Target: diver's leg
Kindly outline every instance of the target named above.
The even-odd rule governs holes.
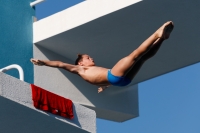
[[[126,77],[132,80],[138,72],[142,66],[144,62],[148,60],[150,58],[154,56],[157,52],[161,45],[164,40],[160,38],[159,38],[152,46],[148,52],[141,57],[141,59],[136,62],[127,74]]]
[[[127,74],[131,69],[133,65],[135,65],[136,62],[140,60],[140,59],[152,46],[156,41],[156,40],[160,38],[164,40],[169,38],[171,32],[173,28],[173,23],[170,21],[164,24],[153,34],[146,40],[135,50],[129,55],[125,57],[116,63],[114,67],[113,67],[111,71],[113,75],[118,76],[123,76]]]

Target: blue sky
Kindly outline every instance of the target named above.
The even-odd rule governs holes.
[[[191,66],[163,75],[141,83],[139,83],[139,111],[140,115],[136,118],[122,123],[120,123],[99,119],[97,119],[97,132],[100,133],[200,133],[200,125],[199,127],[200,119],[200,87],[199,89],[200,83],[199,81],[200,77],[200,62]],[[57,12],[65,9],[83,1],[84,0],[47,0],[47,1],[37,6],[36,7],[36,15],[38,19],[44,18]]]

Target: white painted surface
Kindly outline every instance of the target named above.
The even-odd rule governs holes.
[[[131,5],[140,1],[142,0],[87,0],[85,1],[80,3],[74,6],[55,14],[39,21],[34,23],[34,43],[38,42],[44,39],[44,38],[48,38],[57,34],[59,34],[66,31],[86,23],[103,16],[123,8]]]
[[[21,112],[28,111],[29,113],[24,114],[25,115],[19,113],[21,118],[20,119],[16,118],[10,114],[3,114],[6,115],[5,119],[6,119],[4,123],[12,123],[13,121],[16,123],[21,123],[17,125],[21,128],[21,132],[27,130],[33,130],[30,132],[39,132],[39,131],[52,133],[55,132],[60,132],[64,133],[68,131],[72,133],[77,132],[81,132],[85,133],[88,132],[95,133],[96,131],[96,113],[92,110],[75,103],[73,104],[74,112],[74,119],[70,120],[71,119],[66,119],[62,117],[41,111],[37,109],[35,109],[32,103],[32,95],[31,91],[30,84],[21,81],[17,79],[6,74],[0,72],[0,98],[4,97],[5,98],[13,101],[17,103],[11,103],[7,100],[1,100],[2,104],[1,105],[2,107],[7,105],[7,103],[12,104],[18,108],[12,110],[16,112],[16,113]],[[36,115],[35,120],[29,119],[26,117],[31,117],[33,116],[28,116],[26,115],[30,113]],[[26,124],[27,121],[29,123],[27,127],[27,128],[31,128],[29,129],[25,129],[21,127]],[[41,125],[45,125],[46,124],[50,127],[47,129]],[[35,125],[35,127],[28,127],[32,125]],[[3,111],[1,108],[0,113],[1,115],[2,111]],[[3,126],[5,126],[1,124],[1,128]],[[12,124],[11,124],[11,126],[16,126]],[[6,128],[8,126],[6,125],[5,125]],[[12,119],[12,122],[8,122],[11,121]],[[26,108],[29,107],[29,109]],[[20,106],[23,105],[25,106]],[[18,112],[15,111],[17,110]],[[65,128],[67,127],[68,129]],[[15,130],[14,128],[13,131]]]

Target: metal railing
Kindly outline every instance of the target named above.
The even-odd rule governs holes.
[[[11,65],[10,65],[1,69],[0,68],[0,72],[4,72],[9,70],[12,69],[16,69],[20,72],[19,73],[20,80],[24,81],[24,74],[23,70],[19,65],[15,64]]]
[[[40,3],[46,1],[44,0],[37,0],[35,1],[30,3],[31,8],[32,7]]]

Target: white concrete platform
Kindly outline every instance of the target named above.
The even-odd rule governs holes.
[[[0,114],[0,118],[1,132],[10,133],[16,132],[39,133],[53,133],[57,132],[62,133],[96,133],[96,113],[92,110],[75,103],[73,105],[74,119],[71,120],[39,110],[35,108],[32,103],[31,89],[29,84],[21,81],[15,78],[0,72],[0,103],[1,107]]]
[[[130,86],[135,85],[138,83],[187,66],[196,63],[200,61],[200,40],[197,38],[200,31],[199,25],[200,21],[199,14],[200,10],[199,6],[200,2],[196,0],[192,2],[191,1],[171,0],[145,0],[141,1],[133,0],[121,1],[111,0],[87,0],[77,5],[34,23],[34,42],[36,46],[34,49],[34,57],[43,59],[68,61],[68,63],[72,63],[76,58],[77,53],[86,53],[93,57],[97,65],[111,68],[118,60],[127,55],[135,49],[158,28],[166,21],[171,20],[175,23],[175,28],[169,40],[165,41],[155,57],[146,62],[133,81]],[[35,68],[35,80],[36,84],[52,89],[47,83],[53,80],[54,82],[54,86],[61,86],[62,90],[53,90],[58,92],[62,92],[67,91],[63,95],[69,90],[72,99],[79,103],[95,108],[97,112],[97,117],[118,121],[123,121],[138,116],[138,112],[137,97],[136,93],[128,98],[126,98],[129,94],[125,92],[132,92],[136,89],[130,89],[113,87],[106,92],[98,95],[96,94],[97,88],[89,85],[77,78],[60,70],[56,70],[43,68]],[[123,113],[127,115],[131,115],[131,117],[123,117],[118,119],[116,114],[113,118],[109,118],[110,115],[115,113],[107,113],[110,111]],[[120,107],[125,103],[119,101],[124,99],[127,103],[123,111]],[[105,111],[104,115],[99,115],[103,111],[97,111],[99,109]],[[135,109],[126,109],[129,107],[133,107]],[[74,94],[80,94],[77,98]],[[52,79],[53,75],[56,77]],[[57,55],[54,57],[51,55]]]

